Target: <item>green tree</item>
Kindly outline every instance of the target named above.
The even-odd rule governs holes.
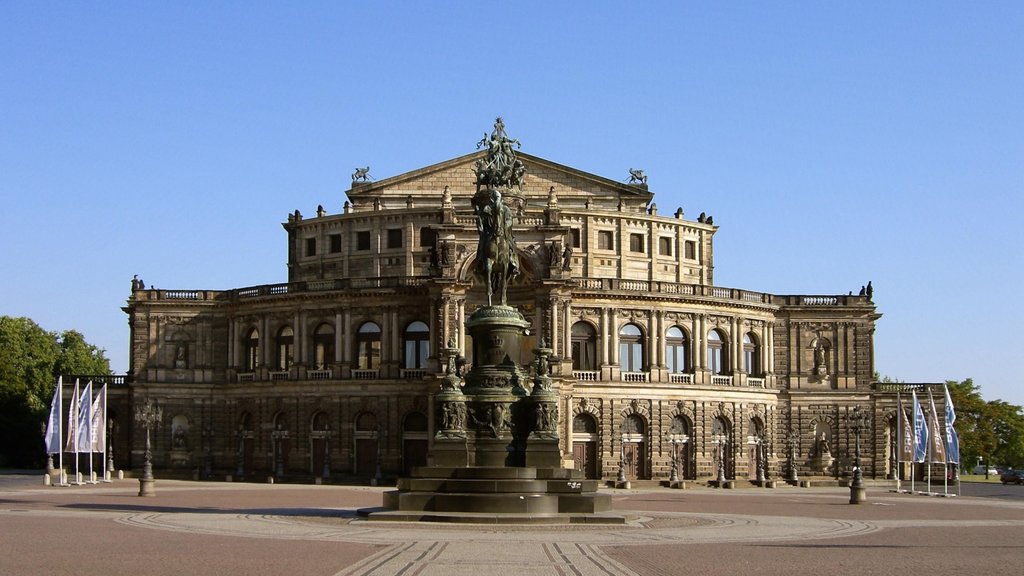
[[[1024,465],[1024,415],[1020,406],[1013,405],[1001,400],[987,402],[987,417],[995,438],[996,447],[993,453],[993,461],[1002,465],[1018,468]]]
[[[0,466],[30,467],[40,465],[44,458],[42,442],[42,435],[57,377],[61,374],[110,374],[109,362],[103,350],[87,343],[78,331],[68,330],[60,334],[46,331],[30,319],[0,316],[0,412],[3,416],[0,420]]]
[[[948,381],[947,385],[957,414],[956,427],[960,441],[962,466],[969,470],[979,459],[988,464],[997,464],[1001,466],[1019,466],[1024,464],[1024,414],[1021,407],[1007,403],[1001,400],[986,401],[982,398],[981,390],[970,378],[961,382]]]
[[[986,464],[995,452],[996,446],[995,436],[991,427],[987,423],[987,404],[981,395],[980,388],[974,384],[972,379],[967,379],[962,382],[946,381],[955,408],[957,417],[955,425],[960,441],[962,468],[970,470],[978,462],[979,456]]]

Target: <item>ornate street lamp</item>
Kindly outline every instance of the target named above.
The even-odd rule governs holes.
[[[382,480],[382,474],[381,459],[382,461],[381,451],[382,437],[386,439],[386,432],[384,429],[382,424],[378,424],[376,436],[377,436],[376,467],[374,478],[370,481],[372,486],[378,486]]]
[[[147,399],[145,403],[136,407],[135,420],[146,429],[146,441],[144,457],[143,476],[139,479],[140,485],[139,496],[155,496],[155,481],[152,471],[151,432],[153,427],[159,425],[162,420],[162,411],[151,399]]]
[[[855,447],[852,478],[850,486],[850,504],[859,504],[865,501],[865,488],[863,484],[862,474],[860,462],[860,436],[862,431],[870,426],[871,420],[871,414],[866,410],[862,410],[860,406],[856,406],[850,411],[844,417],[850,430],[854,435],[855,439]]]
[[[670,441],[672,453],[671,463],[670,486],[674,486],[679,483],[678,468],[678,463],[677,440],[675,435],[670,435]]]
[[[106,467],[108,475],[114,474],[115,470],[114,454],[115,424],[114,419],[108,419],[106,423],[107,427],[107,457],[108,461]],[[109,477],[105,480],[112,480]]]
[[[766,474],[767,458],[764,439],[763,437],[757,437],[755,442],[756,450],[756,478],[762,487],[765,485],[766,479]]]
[[[274,475],[281,478],[284,474],[284,456],[283,447],[284,441],[289,437],[289,433],[286,429],[285,431],[279,423],[278,428],[271,432],[271,436],[274,449]]]
[[[238,438],[238,442],[236,454],[236,474],[239,478],[243,477],[245,472],[244,468],[245,442],[245,432],[243,424],[239,424],[237,433]]]
[[[620,456],[618,473],[617,478],[617,482],[619,486],[623,486],[626,482],[625,469],[626,464],[625,459],[625,452],[624,448],[627,436],[623,434],[620,444]]]
[[[327,480],[330,476],[330,466],[329,462],[330,456],[330,449],[329,444],[332,433],[331,435],[330,425],[326,424],[324,432],[324,446],[323,459],[322,478]]]
[[[786,441],[788,452],[788,470],[787,481],[790,483],[795,484],[799,481],[796,460],[796,452],[799,442],[799,438],[792,428],[789,428]]]
[[[204,477],[208,478],[212,476],[212,445],[214,438],[213,426],[208,424],[202,428],[201,435],[204,446]]]
[[[716,445],[717,464],[716,462],[717,474],[716,480],[719,488],[724,487],[726,481],[725,464],[724,460],[725,450],[725,446],[727,439],[726,435],[722,434],[717,434],[713,436],[712,443]]]

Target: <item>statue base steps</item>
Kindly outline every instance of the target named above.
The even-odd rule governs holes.
[[[611,514],[611,495],[597,493],[598,481],[582,479],[578,471],[560,468],[508,467],[438,467],[416,467],[411,477],[398,479],[397,489],[383,494],[383,508],[362,510],[359,514],[371,520],[530,524],[604,523],[621,524],[625,522],[624,516]]]

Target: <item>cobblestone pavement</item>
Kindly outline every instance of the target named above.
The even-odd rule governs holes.
[[[626,525],[517,526],[451,525],[367,522],[354,516],[356,508],[380,505],[381,489],[362,487],[197,483],[159,480],[155,498],[139,498],[135,481],[71,487],[48,487],[0,483],[0,574],[65,571],[78,573],[203,574],[443,575],[448,576],[499,574],[534,575],[729,574],[747,571],[794,574],[847,573],[917,573],[926,567],[934,574],[989,568],[995,570],[1017,568],[1024,555],[1020,537],[1024,528],[1024,503],[978,498],[938,498],[870,491],[867,505],[849,506],[847,490],[833,488],[719,491],[702,488],[683,490],[653,489],[614,492],[615,509],[629,518]]]

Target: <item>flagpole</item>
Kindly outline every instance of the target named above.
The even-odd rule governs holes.
[[[100,424],[104,429],[103,438],[103,449],[102,453],[103,473],[103,478],[104,482],[111,482],[110,473],[107,467],[107,460],[108,440],[106,426],[108,408],[107,407],[107,386],[104,384],[103,391],[103,400],[102,404],[103,412]]]
[[[897,387],[897,410],[896,433],[897,437],[896,444],[896,468],[895,472],[896,486],[896,492],[900,494],[901,490],[900,476],[901,474],[901,455],[903,444],[903,431],[901,418],[902,407],[899,387]]]
[[[56,393],[58,406],[57,413],[57,420],[58,432],[57,436],[58,446],[58,474],[57,485],[62,486],[66,485],[65,480],[65,473],[63,467],[63,451],[64,447],[63,440],[63,414],[62,397],[63,393],[62,376],[58,375],[58,380],[56,385],[57,389]]]
[[[82,485],[80,470],[80,462],[78,442],[80,433],[79,415],[77,413],[74,415],[75,421],[74,446],[76,478],[75,485]],[[79,392],[78,381],[76,378],[76,386],[74,391],[76,412],[80,409],[80,400],[78,397]]]
[[[932,496],[931,475],[934,452],[933,454],[934,447],[934,441],[932,438],[938,432],[935,430],[931,431],[932,437],[928,438],[927,464],[928,494]],[[934,413],[933,402],[930,388],[927,388],[931,408]]]

